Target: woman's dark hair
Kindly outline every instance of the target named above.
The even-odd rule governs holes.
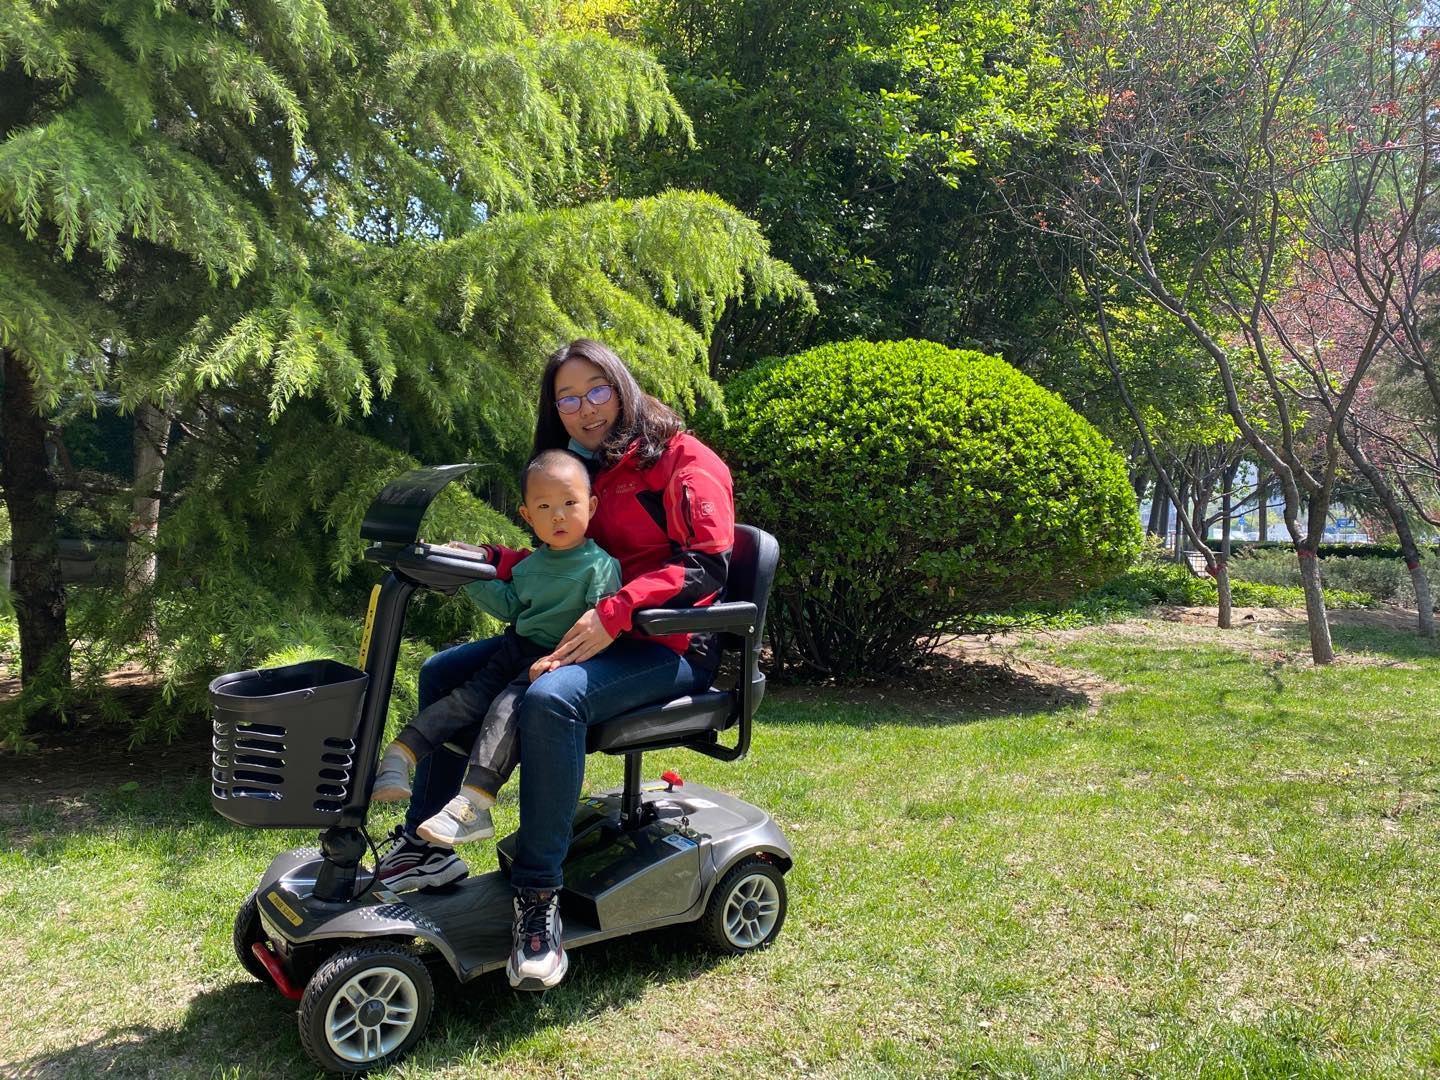
[[[577,339],[557,351],[549,358],[540,380],[539,408],[532,457],[550,449],[569,447],[569,438],[555,405],[554,382],[559,368],[570,359],[582,359],[599,367],[616,394],[618,410],[616,425],[596,452],[596,462],[602,469],[613,466],[633,442],[637,442],[638,467],[643,470],[655,465],[673,436],[682,430],[684,425],[678,415],[666,405],[643,391],[625,365],[610,348],[593,339]]]

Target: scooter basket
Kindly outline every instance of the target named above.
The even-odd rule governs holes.
[[[356,735],[369,676],[364,671],[332,660],[314,660],[287,666],[220,675],[209,686],[213,726],[212,803],[217,812],[235,823],[255,827],[327,827],[337,822],[349,800],[357,772]]]

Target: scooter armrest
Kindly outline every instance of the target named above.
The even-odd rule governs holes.
[[[657,636],[687,633],[727,632],[745,635],[753,632],[759,617],[756,605],[750,602],[736,601],[719,603],[705,607],[643,609],[635,612],[632,621],[634,628],[641,633]]]

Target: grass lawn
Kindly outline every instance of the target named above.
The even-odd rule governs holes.
[[[1133,1075],[1245,1077],[1419,1075],[1440,1071],[1440,655],[1403,632],[1336,628],[1343,663],[1313,670],[1296,630],[1216,630],[1149,620],[1020,640],[1014,648],[1033,675],[876,692],[783,690],[764,705],[751,758],[733,767],[677,752],[647,758],[647,774],[669,767],[768,807],[795,845],[789,921],[775,947],[756,956],[718,960],[673,931],[576,951],[569,980],[545,996],[514,996],[499,975],[461,987],[442,974],[430,1037],[392,1076]],[[0,984],[5,987],[0,1074],[53,1076],[308,1076],[290,1004],[238,970],[228,939],[233,912],[275,850],[311,838],[233,828],[209,811],[203,775],[151,769],[138,751],[131,790],[118,790],[124,763],[62,793],[31,799],[0,777]],[[1071,669],[1108,688],[1097,705],[1032,673],[1045,664]],[[590,759],[597,782],[618,784],[619,762]],[[515,823],[513,800],[500,807],[501,830]]]

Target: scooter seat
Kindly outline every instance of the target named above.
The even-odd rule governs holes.
[[[587,734],[587,752],[617,753],[661,748],[678,744],[698,735],[727,728],[734,720],[734,695],[728,692],[711,690],[644,707],[589,727]]]

